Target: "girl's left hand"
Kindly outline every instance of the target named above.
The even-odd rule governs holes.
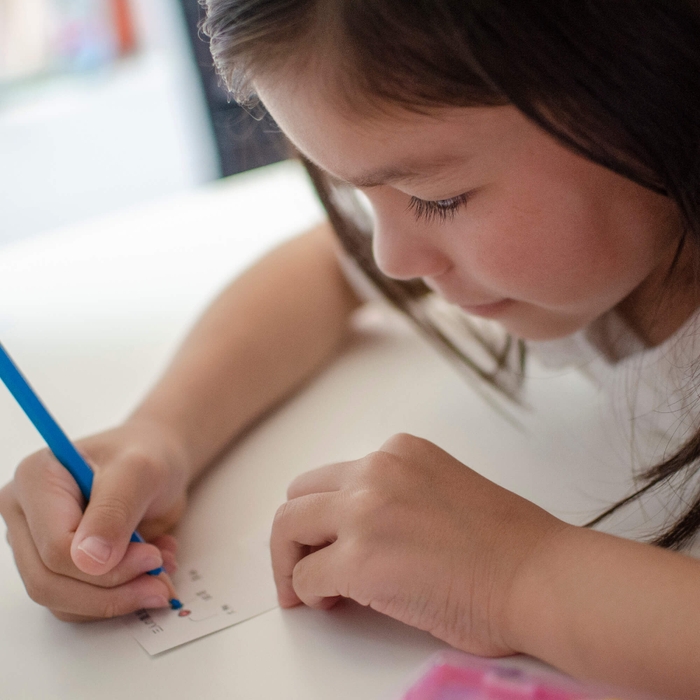
[[[272,560],[279,601],[283,608],[303,603],[316,608],[329,608],[342,596],[428,632],[456,647],[483,655],[504,655],[520,651],[509,644],[513,612],[528,602],[514,600],[518,577],[528,559],[550,538],[569,526],[532,503],[492,483],[426,440],[403,434],[390,438],[379,450],[357,461],[330,465],[301,475],[288,487],[288,501],[277,511],[271,535]]]

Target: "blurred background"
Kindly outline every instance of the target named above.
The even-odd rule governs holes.
[[[231,102],[215,74],[206,39],[197,29],[204,12],[197,0],[0,0],[0,246],[38,233],[192,188],[202,183],[283,159],[285,147],[274,125]]]

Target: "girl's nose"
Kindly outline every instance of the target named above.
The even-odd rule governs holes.
[[[450,260],[439,248],[436,240],[429,240],[431,235],[406,217],[391,217],[379,214],[375,209],[375,224],[373,242],[373,254],[379,269],[386,275],[394,279],[403,280],[438,276],[450,268]]]

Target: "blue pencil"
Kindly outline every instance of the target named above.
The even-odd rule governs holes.
[[[0,342],[0,378],[38,431],[56,458],[68,471],[76,481],[87,503],[90,498],[94,476],[93,471],[43,404]],[[148,572],[152,576],[167,575],[163,566]],[[173,609],[180,609],[183,605],[178,599],[172,598],[169,603]],[[132,542],[145,542],[138,532],[134,532],[131,537]]]

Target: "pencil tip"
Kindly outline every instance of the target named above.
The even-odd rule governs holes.
[[[169,601],[170,602],[170,606],[172,610],[177,610],[182,609],[183,605],[181,601],[175,598],[174,598]]]
[[[164,572],[164,573],[159,576],[160,580],[164,582],[168,589],[168,598],[171,603],[172,609],[179,609],[183,606],[180,601],[177,597],[177,593],[175,588],[168,574]],[[174,599],[178,604],[177,608],[172,606],[172,602]]]

